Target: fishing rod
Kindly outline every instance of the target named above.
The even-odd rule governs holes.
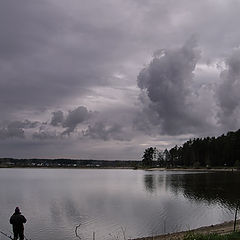
[[[8,238],[12,240],[13,240],[15,239],[10,236],[12,235],[7,235],[7,234],[0,230],[0,233]],[[30,239],[29,239],[24,235],[25,240],[32,240]]]
[[[2,231],[0,229],[0,233],[10,239],[13,240],[13,238]]]

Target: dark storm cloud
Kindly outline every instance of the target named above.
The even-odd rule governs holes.
[[[16,112],[27,109],[32,110],[45,110],[60,105],[76,97],[83,96],[89,93],[91,87],[106,85],[109,78],[115,70],[119,63],[125,56],[118,42],[124,39],[124,27],[116,28],[104,21],[102,23],[95,15],[95,11],[91,9],[92,5],[91,3],[84,5],[71,1],[66,4],[66,10],[62,1],[46,1],[36,2],[27,0],[22,3],[17,3],[13,1],[2,0],[0,7],[0,72],[1,77],[0,86],[0,110],[6,113]],[[111,11],[106,10],[101,3],[95,3],[99,5],[99,10],[103,12],[107,11],[111,15]],[[11,106],[11,109],[6,109],[6,105]],[[72,7],[76,3],[76,8]]]
[[[65,129],[62,133],[62,135],[70,135],[70,133],[74,132],[74,131],[78,125],[85,122],[90,119],[90,118],[93,114],[94,113],[90,111],[84,106],[80,106],[72,110],[69,110],[66,116],[65,117],[63,111],[59,110],[59,111],[52,112],[52,117],[50,122],[50,126],[51,125],[55,127],[60,127]],[[42,135],[43,136],[46,134],[41,132],[41,136],[39,138],[40,140]],[[40,134],[36,134],[36,136],[38,137],[39,135]]]
[[[84,106],[80,106],[70,111],[66,114],[61,110],[52,112],[52,117],[49,123],[47,122],[39,127],[39,131],[34,133],[32,136],[35,139],[43,140],[48,139],[52,139],[56,138],[63,139],[64,134],[70,137],[71,133],[77,133],[80,138],[82,139],[86,138],[99,140],[110,141],[108,140],[129,141],[132,137],[132,132],[130,127],[126,128],[126,124],[127,125],[131,126],[132,122],[132,118],[134,118],[135,112],[132,115],[131,111],[133,110],[126,107],[122,109],[123,113],[113,110],[106,111],[102,113],[100,112],[93,112],[89,110]],[[119,124],[120,121],[124,124]],[[86,124],[89,126],[86,129]],[[77,129],[78,125],[81,128]]]
[[[119,124],[115,124],[109,125],[105,124],[102,122],[97,122],[92,126],[88,126],[88,129],[83,132],[83,134],[85,137],[89,137],[93,139],[100,139],[105,141],[114,140],[123,141],[130,140],[126,132],[124,134],[123,128],[124,127]]]
[[[235,129],[239,127],[240,105],[240,53],[240,49],[238,49],[233,52],[231,56],[227,58],[226,63],[226,68],[221,74],[222,83],[220,85],[216,94],[218,99],[218,102],[220,107],[220,111],[218,115],[220,121],[223,125],[225,129]]]
[[[1,0],[0,8],[0,123],[7,123],[0,128],[1,148],[10,153],[14,147],[16,156],[22,149],[21,156],[54,155],[71,153],[75,156],[83,152],[88,156],[88,144],[97,146],[94,151],[91,147],[92,157],[106,156],[105,140],[111,148],[116,140],[115,150],[110,150],[108,158],[114,158],[111,151],[117,151],[120,157],[120,148],[125,149],[124,140],[133,140],[125,144],[135,150],[132,154],[144,148],[146,142],[150,146],[155,138],[159,139],[164,134],[175,135],[181,133],[203,134],[208,135],[217,128],[223,132],[223,126],[238,126],[239,112],[237,90],[239,93],[238,76],[234,64],[238,65],[238,52],[227,60],[227,68],[221,75],[221,80],[211,66],[223,60],[235,46],[239,45],[240,33],[238,29],[240,2],[233,0],[204,0],[200,1],[184,0],[175,1],[163,0],[159,1],[153,0],[117,0],[113,1],[103,0],[94,1],[62,0],[23,1]],[[139,75],[137,88],[136,79],[142,65],[149,60],[150,53],[161,47],[167,48],[156,52],[151,63],[146,66]],[[186,38],[197,33],[201,54],[201,60],[195,43],[191,39],[182,46]],[[141,103],[136,99],[141,90]],[[31,124],[23,123],[23,119],[29,119]],[[167,145],[170,146],[174,140],[173,136]],[[100,112],[93,115],[89,109]],[[18,123],[13,123],[15,119],[21,119]],[[85,136],[79,137],[83,129]],[[35,120],[42,123],[33,125]],[[116,87],[122,90],[116,91]],[[120,145],[119,140],[123,140]]]
[[[33,133],[32,135],[33,139],[37,139],[42,140],[59,138],[60,140],[63,135],[68,135],[68,136],[75,131],[78,125],[85,123],[87,123],[90,118],[94,116],[94,112],[90,111],[84,106],[80,106],[72,110],[69,110],[67,114],[64,114],[64,112],[60,110],[53,112],[52,111],[52,116],[50,122],[45,122],[39,125],[38,131]],[[20,122],[18,123],[19,127],[26,127],[28,122],[24,121],[25,125],[24,124]],[[33,125],[30,121],[28,125],[32,124]],[[36,124],[35,122],[35,128],[36,126],[37,122]]]
[[[37,127],[39,124],[39,122],[35,121],[33,122],[29,120],[24,120],[26,121],[18,121],[10,122],[8,125],[8,127],[13,128],[23,128],[28,129]]]
[[[79,107],[73,110],[68,112],[68,114],[65,119],[62,126],[67,129],[62,133],[63,135],[68,134],[68,135],[74,131],[78,124],[82,123],[90,118],[91,114],[86,107],[82,106]]]
[[[50,125],[51,124],[53,126],[58,126],[62,124],[64,120],[64,115],[62,111],[55,111],[57,112],[52,112],[52,116],[53,114],[51,121]]]
[[[162,133],[173,135],[181,133],[194,131],[195,128],[202,124],[192,113],[191,101],[189,99],[191,96],[191,90],[190,86],[194,76],[193,72],[199,59],[199,50],[197,50],[196,41],[194,37],[191,37],[181,48],[170,50],[161,50],[156,52],[153,59],[150,64],[141,71],[138,77],[138,86],[147,93],[148,99],[143,99],[142,97],[143,102],[147,100],[147,109],[148,113],[147,115],[153,124],[161,126]]]
[[[6,125],[1,128],[0,129],[0,139],[15,138],[25,138],[25,134],[24,129],[29,129],[36,128],[39,124],[39,122],[32,122],[28,120],[24,120],[26,121],[14,121],[3,125]]]

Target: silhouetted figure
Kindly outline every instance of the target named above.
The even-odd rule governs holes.
[[[24,225],[22,224],[26,223],[27,220],[26,219],[21,213],[19,208],[17,206],[14,213],[11,217],[10,220],[10,225],[11,223],[13,227],[14,239],[15,240],[19,239],[18,238],[18,236],[20,240],[24,240]]]

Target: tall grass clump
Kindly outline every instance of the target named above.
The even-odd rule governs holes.
[[[213,233],[207,234],[191,233],[187,234],[184,236],[184,240],[238,240],[236,239],[240,240],[240,232],[234,232],[229,234],[223,235],[221,235]]]

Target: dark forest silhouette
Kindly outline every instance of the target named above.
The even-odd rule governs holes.
[[[179,166],[194,167],[223,167],[221,166],[229,167],[233,167],[240,168],[240,129],[235,132],[229,132],[225,135],[222,135],[216,138],[216,137],[197,138],[191,139],[186,142],[181,146],[176,146],[168,150],[160,151],[155,148],[150,147],[145,150],[142,163],[147,166],[151,165],[155,166],[156,165],[163,167],[175,167]]]

